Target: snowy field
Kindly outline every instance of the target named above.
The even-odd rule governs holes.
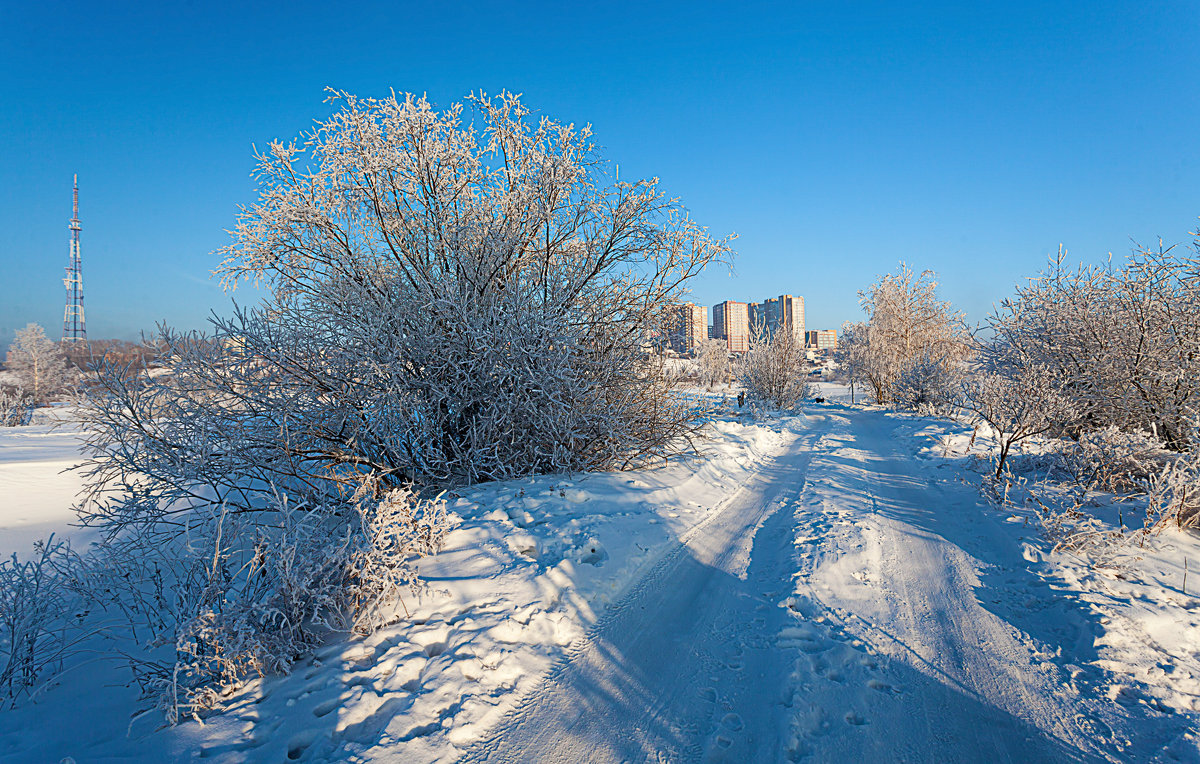
[[[72,507],[82,483],[78,474],[65,470],[80,461],[78,432],[69,426],[56,427],[51,416],[42,409],[31,426],[0,429],[0,556],[7,557],[15,551],[24,557],[36,541],[54,533],[58,539],[70,538],[75,545],[85,545],[93,539],[91,531],[74,527],[75,517]]]
[[[981,495],[978,461],[965,452],[970,432],[948,422],[833,404],[808,404],[801,416],[754,420],[747,414],[718,420],[701,454],[638,472],[551,476],[479,486],[450,499],[454,528],[443,551],[419,564],[429,589],[409,606],[412,617],[367,639],[333,642],[297,664],[292,674],[254,682],[234,695],[226,712],[168,729],[154,711],[131,718],[139,700],[121,664],[97,658],[69,673],[14,711],[0,712],[0,761],[78,761],[642,761],[1200,761],[1195,727],[1200,716],[1200,570],[1183,593],[1182,561],[1200,566],[1197,538],[1169,531],[1108,568],[1049,550],[1029,512],[995,506]],[[18,552],[52,529],[88,541],[69,527],[76,477],[59,472],[74,459],[72,433],[39,425],[0,431],[0,544]],[[819,394],[835,401],[849,393],[826,383]]]

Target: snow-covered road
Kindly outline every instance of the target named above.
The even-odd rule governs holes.
[[[1110,699],[1102,690],[1105,678],[1092,665],[1098,616],[1069,593],[1055,590],[1025,562],[1034,547],[951,470],[942,478],[936,465],[914,458],[911,433],[897,433],[906,421],[877,411],[814,406],[805,427],[786,450],[765,464],[727,504],[685,535],[497,727],[465,756],[466,761],[512,762],[543,761],[1094,761],[1156,758],[1169,751],[1195,756],[1177,745],[1190,719],[1156,712],[1132,698]]]
[[[776,636],[787,625],[787,614],[775,604],[788,593],[793,558],[790,511],[803,488],[805,472],[821,436],[820,429],[803,433],[783,455],[766,463],[726,504],[689,532],[594,629],[587,640],[549,673],[537,689],[466,761],[693,761],[709,758],[740,762],[778,759],[782,731],[781,714],[787,691],[791,655],[776,648]]]

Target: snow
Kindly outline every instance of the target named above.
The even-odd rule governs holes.
[[[34,542],[55,532],[57,539],[69,538],[75,546],[85,546],[95,537],[92,531],[72,526],[76,519],[72,507],[83,482],[77,473],[64,471],[80,461],[78,431],[49,421],[46,414],[39,412],[37,420],[43,423],[22,427],[0,428],[0,556],[6,558],[15,551],[22,558],[29,555]]]
[[[129,719],[138,701],[120,664],[99,660],[73,670],[18,709],[0,713],[0,761],[189,761],[609,761],[654,759],[723,761],[834,760],[1200,760],[1195,728],[1200,707],[1200,543],[1192,536],[1167,531],[1110,569],[1050,549],[1029,513],[989,502],[980,491],[981,468],[967,452],[971,431],[953,423],[831,403],[808,405],[795,417],[727,415],[715,421],[701,454],[640,471],[550,476],[473,487],[448,500],[454,527],[442,552],[419,563],[429,590],[407,605],[412,616],[366,639],[330,641],[286,675],[257,680],[234,694],[225,712],[167,729],[153,712]],[[34,426],[0,431],[0,542],[16,550],[50,529],[68,532],[75,477],[58,471],[73,459],[71,432]],[[823,382],[824,398],[839,399],[843,391]],[[1183,560],[1195,576],[1182,592]]]

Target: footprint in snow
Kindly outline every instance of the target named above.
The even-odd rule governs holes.
[[[844,719],[846,723],[855,726],[860,726],[865,725],[868,723],[866,719],[854,711],[850,711],[845,714]]]

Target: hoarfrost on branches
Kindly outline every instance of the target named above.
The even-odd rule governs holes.
[[[1051,259],[1047,271],[1020,288],[1012,299],[1004,301],[991,323],[996,342],[1005,344],[1021,362],[1049,368],[1061,381],[1061,391],[1072,399],[1077,409],[1076,420],[1062,423],[1072,435],[1113,425],[1126,432],[1146,431],[1177,451],[1189,446],[1187,422],[1200,403],[1200,261],[1194,252],[1186,255],[1160,245],[1157,249],[1139,249],[1122,265],[1067,267],[1064,249]]]
[[[812,392],[806,377],[807,364],[804,345],[794,332],[782,330],[769,334],[759,328],[752,332],[749,349],[741,362],[739,370],[740,379],[751,399],[760,401],[778,409],[790,409]]]
[[[730,367],[726,342],[718,339],[708,339],[699,343],[697,352],[699,372],[699,382],[710,390],[716,385],[728,379]]]
[[[18,387],[10,391],[0,390],[0,427],[13,427],[28,424],[33,410],[33,398],[22,389]]]
[[[899,275],[885,275],[867,290],[860,293],[860,300],[869,320],[850,332],[849,340],[844,336],[841,344],[845,346],[838,363],[846,362],[852,379],[864,379],[871,387],[877,404],[888,405],[896,402],[897,388],[904,372],[924,356],[943,364],[947,368],[969,356],[971,344],[961,313],[954,310],[950,303],[939,300],[936,293],[937,282],[931,270],[918,275],[902,263]]]
[[[847,322],[843,324],[835,356],[840,374],[850,387],[852,404],[855,396],[855,387],[867,384],[867,373],[869,353],[867,325],[861,322]]]
[[[953,413],[961,402],[964,373],[962,361],[943,354],[931,347],[925,347],[919,355],[904,364],[894,387],[894,399],[899,406],[923,414],[944,415]]]
[[[8,369],[17,377],[19,387],[26,391],[35,405],[45,404],[53,395],[64,391],[72,379],[60,344],[47,338],[42,327],[32,323],[15,332]]]
[[[1161,442],[1144,432],[1125,433],[1112,424],[1099,430],[1081,434],[1076,442],[1068,441],[1061,457],[1065,468],[1083,488],[1124,493],[1144,490],[1147,479],[1159,472],[1168,460]]]
[[[1058,379],[1046,369],[1035,366],[1021,366],[1006,368],[1000,372],[1001,365],[995,358],[973,373],[965,385],[965,405],[977,421],[989,425],[995,432],[999,449],[996,473],[997,478],[1002,474],[1013,446],[1033,436],[1049,433],[1076,414],[1071,400],[1057,391]]]
[[[266,305],[213,320],[213,337],[161,333],[170,376],[128,384],[115,373],[101,374],[102,393],[86,411],[94,455],[88,471],[96,505],[107,486],[128,486],[125,509],[102,505],[93,515],[107,522],[159,514],[160,499],[185,499],[252,511],[274,489],[316,499],[353,494],[366,479],[382,493],[414,483],[471,482],[547,472],[617,468],[679,449],[698,421],[645,349],[690,278],[729,253],[728,241],[713,239],[651,180],[631,182],[610,178],[591,141],[590,129],[532,117],[515,95],[477,96],[440,112],[414,95],[370,100],[334,92],[341,109],[297,143],[275,143],[259,157],[260,201],[243,213],[219,271],[229,286],[248,278],[270,288]],[[477,121],[463,124],[469,106]]]
[[[376,100],[336,92],[337,112],[297,142],[273,144],[258,157],[259,201],[243,211],[218,272],[230,288],[247,279],[267,287],[263,304],[214,319],[208,335],[161,328],[155,344],[165,372],[151,376],[137,364],[101,359],[95,384],[79,408],[89,452],[81,516],[107,539],[87,566],[99,575],[79,578],[77,587],[173,655],[162,662],[143,661],[135,667],[143,686],[175,720],[218,705],[226,689],[262,672],[284,670],[323,627],[366,633],[395,619],[416,579],[413,560],[436,549],[446,525],[444,508],[432,496],[440,486],[542,473],[626,467],[685,448],[703,422],[650,350],[691,277],[730,254],[729,240],[712,238],[651,180],[619,181],[595,152],[590,129],[534,117],[514,95],[476,96],[441,111],[411,94]]]

